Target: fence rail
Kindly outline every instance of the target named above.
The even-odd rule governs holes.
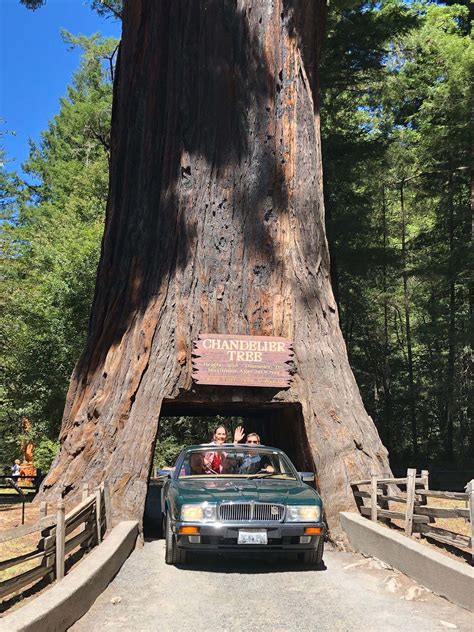
[[[36,475],[30,475],[22,474],[18,475],[6,474],[0,474],[0,489],[7,489],[12,487],[12,482],[17,486],[21,488],[24,491],[32,491],[37,494],[40,484],[44,477],[39,469]]]
[[[4,600],[11,597],[26,587],[32,585],[45,578],[59,580],[63,578],[68,567],[101,541],[110,523],[110,496],[107,482],[103,482],[93,490],[89,490],[88,484],[84,484],[82,491],[82,501],[66,515],[63,501],[58,502],[55,515],[48,515],[48,507],[45,502],[40,505],[40,519],[32,524],[14,528],[0,534],[0,543],[6,542],[39,532],[40,536],[34,548],[15,557],[0,561],[0,571],[21,565],[32,560],[38,560],[40,564],[0,583],[0,599]]]
[[[372,474],[370,479],[358,480],[351,483],[356,503],[361,514],[368,517],[373,521],[381,520],[386,523],[392,520],[404,520],[405,535],[411,537],[414,533],[418,533],[424,537],[455,547],[465,553],[470,553],[474,564],[474,479],[466,485],[466,493],[429,490],[429,472],[424,469],[418,477],[415,469],[408,469],[406,478],[390,478]],[[471,535],[467,536],[437,526],[432,523],[438,518],[461,518],[470,522]],[[468,507],[432,507],[427,505],[427,498],[432,498],[465,501]],[[389,502],[397,502],[406,506],[405,511],[389,509]],[[398,491],[398,485],[406,486],[406,493]],[[370,491],[365,491],[358,488],[370,485]],[[364,505],[364,500],[370,500],[370,506]]]

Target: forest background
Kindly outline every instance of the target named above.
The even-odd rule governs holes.
[[[337,0],[329,4],[325,40],[320,68],[320,93],[327,230],[331,254],[332,279],[348,353],[366,408],[377,426],[394,466],[466,466],[474,451],[472,404],[470,385],[473,297],[472,278],[469,274],[472,232],[470,197],[472,177],[472,78],[474,74],[474,44],[471,38],[472,7],[467,0],[459,3]],[[107,195],[112,88],[118,41],[96,34],[89,37],[64,33],[65,45],[82,48],[82,61],[39,143],[31,142],[30,155],[20,175],[9,169],[9,156],[1,149],[0,191],[2,222],[2,310],[0,317],[2,385],[0,389],[0,466],[8,466],[20,455],[23,442],[35,443],[34,464],[46,471],[58,449],[57,441],[70,374],[85,344],[104,224]],[[183,418],[162,420],[156,463],[169,465],[184,443],[207,440],[215,419]],[[120,0],[90,1],[92,9],[119,19]],[[24,5],[41,6],[43,0],[21,0]],[[23,421],[26,416],[32,423],[26,436]]]

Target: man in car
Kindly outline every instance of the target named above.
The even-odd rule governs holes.
[[[267,457],[262,458],[262,457],[257,450],[248,453],[244,458],[240,466],[240,473],[247,474],[255,474],[260,472],[265,473],[274,473],[274,468],[269,461]],[[246,445],[261,445],[260,436],[255,432],[247,434]],[[234,438],[240,434],[243,439],[244,433],[242,427],[238,427],[234,436]]]

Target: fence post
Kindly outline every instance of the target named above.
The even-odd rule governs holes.
[[[377,474],[372,473],[371,478],[371,520],[377,522]]]
[[[95,488],[95,507],[97,535],[97,543],[100,544],[102,537],[101,529],[102,507],[102,494],[101,487],[99,486]]]
[[[468,495],[468,500],[470,517],[471,529],[470,544],[471,548],[472,562],[474,566],[474,479],[470,479],[472,480],[466,484],[466,491]]]
[[[57,509],[56,534],[56,579],[59,580],[64,577],[65,565],[65,510],[64,503],[61,499],[58,504]]]
[[[43,518],[45,518],[47,515],[47,502],[42,501],[40,504],[39,515],[40,515],[40,519]]]
[[[88,482],[84,482],[82,486],[82,501],[86,500],[89,495],[89,484]]]
[[[407,536],[411,536],[413,531],[413,523],[414,505],[415,499],[416,469],[407,469],[407,506],[406,510],[405,533]]]
[[[423,487],[423,489],[427,491],[429,488],[429,471],[427,470],[422,470],[421,473],[421,480]],[[420,505],[427,505],[427,497],[423,494]]]
[[[383,498],[388,495],[390,490],[389,489],[389,484],[384,483],[380,487],[380,494],[382,497],[379,501],[379,505],[380,509],[385,510],[390,510],[389,502]],[[391,519],[388,517],[384,518],[379,519],[382,524],[389,525],[391,524]],[[388,478],[392,477],[391,471],[385,471],[381,473],[383,478]]]
[[[112,514],[110,494],[110,487],[108,481],[104,481],[104,501],[106,521],[106,530],[112,529]]]
[[[364,507],[364,500],[362,497],[354,495],[355,500],[357,508],[360,514],[362,515],[361,507]],[[353,494],[360,491],[360,489],[358,485],[351,484],[351,487]]]

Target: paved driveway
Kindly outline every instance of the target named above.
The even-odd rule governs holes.
[[[325,632],[348,631],[375,632],[428,632],[454,630],[473,632],[474,622],[471,614],[430,593],[399,573],[383,567],[379,562],[353,554],[328,550],[325,554],[326,571],[303,570],[292,560],[271,561],[224,558],[198,558],[185,568],[180,569],[164,564],[164,541],[151,541],[133,553],[117,576],[84,617],[73,626],[74,632],[95,632],[105,630],[180,632],[228,632],[264,631],[269,632],[312,631]]]

